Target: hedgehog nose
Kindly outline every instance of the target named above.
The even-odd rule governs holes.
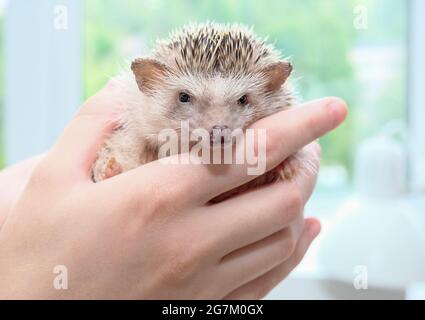
[[[212,145],[216,140],[218,143],[217,139],[220,138],[220,140],[221,144],[225,143],[226,138],[225,135],[226,131],[230,128],[226,125],[214,125],[211,130],[210,133],[210,141]]]
[[[211,128],[214,130],[217,130],[219,132],[223,131],[229,128],[227,125],[215,125]]]

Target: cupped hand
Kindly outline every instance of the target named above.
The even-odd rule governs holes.
[[[0,298],[89,299],[93,298],[182,299],[202,298],[213,299],[246,299],[261,298],[290,273],[300,261],[321,227],[316,219],[303,219],[303,209],[314,188],[316,174],[312,171],[293,181],[279,182],[250,191],[214,205],[208,204],[209,200],[254,178],[247,175],[246,165],[229,166],[224,170],[210,170],[207,165],[186,164],[178,165],[153,162],[96,184],[91,181],[91,165],[95,159],[97,151],[108,134],[116,126],[123,103],[118,89],[111,83],[84,104],[56,144],[43,158],[34,170],[24,190],[0,232]],[[308,103],[301,107],[282,112],[257,122],[254,127],[267,129],[267,170],[272,169],[303,146],[318,159],[319,148],[315,140],[341,123],[346,115],[346,106],[337,98],[328,98]],[[67,269],[67,288],[55,288],[55,267],[61,265]]]

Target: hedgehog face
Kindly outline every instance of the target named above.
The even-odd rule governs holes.
[[[257,112],[255,111],[262,107],[262,87],[260,78],[246,77],[236,79],[233,77],[224,77],[220,75],[204,77],[199,75],[195,76],[180,75],[179,77],[173,77],[169,79],[169,93],[164,100],[168,102],[168,117],[171,119],[177,119],[180,121],[188,121],[191,130],[201,128],[209,132],[212,143],[220,142],[231,142],[232,133],[236,130],[243,129],[256,120]]]
[[[152,100],[153,111],[162,126],[155,128],[159,131],[163,129],[178,129],[183,121],[188,122],[190,131],[201,128],[209,132],[211,143],[224,143],[232,141],[232,133],[236,130],[244,129],[257,120],[283,109],[286,105],[283,85],[292,70],[289,63],[282,61],[248,74],[237,74],[232,72],[211,74],[198,73],[194,74],[180,72],[172,67],[151,59],[139,59],[132,63],[132,68],[141,91]]]

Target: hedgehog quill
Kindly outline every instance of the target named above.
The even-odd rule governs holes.
[[[287,60],[282,58],[278,50],[255,35],[251,29],[237,24],[225,24],[207,23],[189,25],[171,34],[168,39],[158,41],[151,56],[135,59],[131,65],[132,72],[119,77],[117,81],[122,88],[127,108],[122,114],[120,127],[111,134],[100,151],[92,169],[93,181],[99,182],[157,159],[161,145],[158,138],[159,133],[165,129],[180,130],[181,122],[186,121],[190,130],[202,128],[210,132],[210,144],[229,142],[229,134],[238,129],[244,130],[253,123],[262,118],[292,107],[296,104],[296,99],[288,79],[292,71],[292,64]],[[275,169],[256,178],[249,183],[216,198],[212,202],[218,202],[250,188],[283,179],[292,179],[303,168],[308,168],[309,158],[300,150]]]

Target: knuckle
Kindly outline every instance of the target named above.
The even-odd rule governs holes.
[[[35,167],[28,181],[28,187],[37,189],[41,187],[46,187],[50,185],[53,181],[53,175],[49,166],[44,163],[46,162],[42,162]]]
[[[171,217],[178,215],[182,208],[181,202],[179,201],[179,197],[183,197],[178,187],[176,189],[173,184],[163,185],[158,185],[156,181],[151,181],[151,183],[141,185],[141,187],[131,193],[127,198],[123,200],[130,212],[139,213],[142,209],[144,213],[143,216],[145,221],[152,221],[158,218]]]
[[[197,267],[198,269],[199,260],[197,256],[194,251],[187,247],[187,245],[178,245],[173,245],[173,252],[171,252],[164,267],[162,271],[162,278],[170,283],[177,284],[181,284],[185,282],[192,276],[196,273]]]
[[[143,211],[143,215],[146,219],[154,209],[156,206],[156,202],[155,195],[150,192],[145,187],[138,189],[134,190],[125,197],[119,197],[118,201],[118,206],[122,206],[125,210],[127,212],[132,215],[135,214],[139,216],[141,211]]]
[[[213,249],[217,246],[215,242],[213,241],[198,241],[198,243],[195,248],[194,246],[195,256],[199,259],[201,259],[210,255]]]
[[[286,194],[286,196],[282,196],[277,200],[277,204],[276,213],[278,216],[278,221],[282,227],[287,225],[297,219],[300,214],[303,210],[303,200],[300,192],[294,190]]]
[[[280,197],[276,202],[274,210],[274,214],[276,217],[276,221],[279,227],[285,227],[292,222],[297,219],[300,213],[298,201],[297,199],[293,200],[292,198],[284,197]]]
[[[193,185],[184,180],[180,180],[174,187],[173,190],[175,191],[170,190],[173,192],[173,196],[177,199],[189,194],[191,194],[193,191]]]
[[[285,204],[284,201],[281,201],[280,207],[278,213],[278,219],[276,220],[279,224],[279,227],[285,227],[294,220],[296,215],[294,212],[294,210],[288,210],[288,204]]]
[[[159,214],[164,213],[176,213],[177,207],[181,204],[183,199],[193,192],[193,187],[184,181],[180,181],[177,183],[169,183],[165,185],[159,185],[156,183],[152,183],[145,192],[144,199],[148,198],[152,203],[154,212]]]
[[[295,236],[291,236],[291,237],[287,242],[288,255],[287,258],[293,255],[295,252],[297,244],[297,238],[296,240]]]
[[[269,131],[267,131],[266,140],[266,146],[265,150],[266,152],[266,159],[268,167],[272,166],[274,164],[270,162],[274,160],[274,155],[278,152],[281,147],[282,143],[282,139],[279,139],[279,135],[276,134]]]
[[[290,231],[286,232],[285,231],[285,235],[282,238],[278,243],[278,256],[280,261],[283,261],[289,258],[294,252],[296,245],[296,241]]]
[[[146,189],[142,192],[141,199],[142,202],[146,203],[147,200],[149,200],[151,207],[152,211],[156,213],[161,212],[166,209],[167,202],[167,198],[165,196],[164,198],[163,189],[157,187],[157,186],[153,184],[151,185],[146,186]]]
[[[145,206],[150,205],[150,210],[154,216],[159,214],[163,214],[172,210],[173,206],[173,201],[175,198],[172,191],[167,189],[163,187],[159,187],[153,184],[146,188],[142,193],[141,200],[140,198],[141,203],[140,204]]]
[[[297,188],[292,190],[291,191],[286,197],[288,214],[290,218],[291,222],[292,221],[297,218],[299,214],[303,209],[304,204],[302,195],[301,191]]]

